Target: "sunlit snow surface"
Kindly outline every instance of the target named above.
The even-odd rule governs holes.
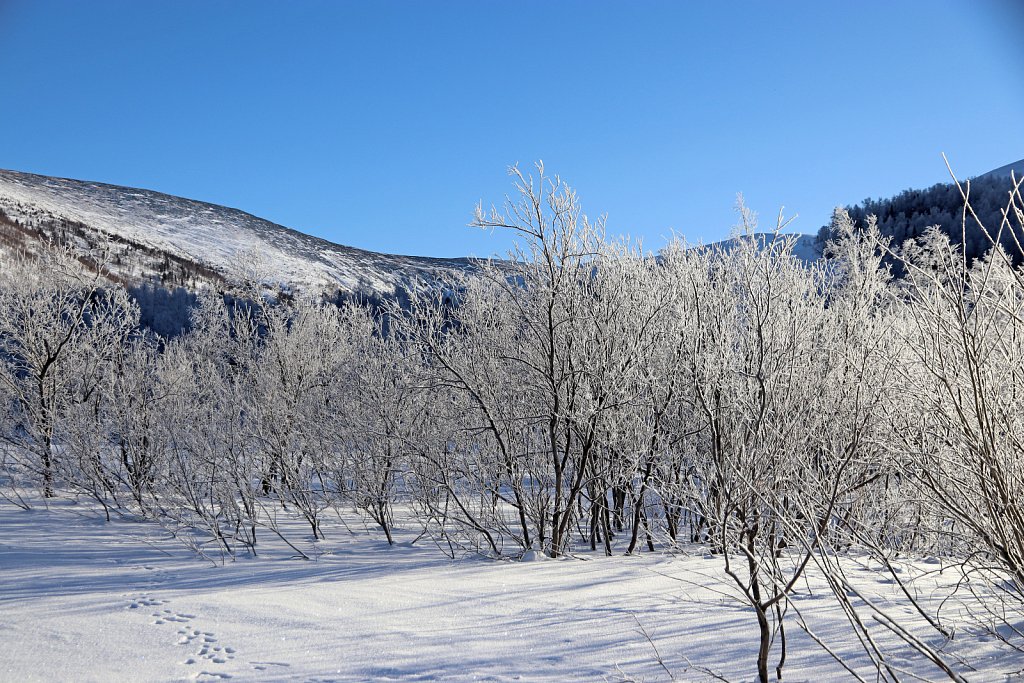
[[[822,258],[822,248],[817,242],[816,235],[811,235],[791,233],[781,233],[777,234],[766,232],[758,232],[751,235],[757,240],[760,248],[764,248],[765,245],[770,245],[776,240],[792,240],[792,253],[795,258],[805,262],[812,262]],[[713,249],[728,252],[735,248],[740,237],[734,237],[729,239],[695,247],[701,249]]]
[[[327,541],[299,543],[316,561],[293,559],[294,553],[265,535],[260,557],[218,564],[198,558],[154,524],[117,519],[107,524],[94,506],[62,502],[27,512],[0,502],[0,681],[149,681],[233,679],[279,681],[451,680],[670,680],[666,667],[677,680],[710,680],[705,669],[737,682],[753,680],[756,630],[753,614],[737,602],[722,576],[719,558],[658,553],[607,558],[584,552],[570,559],[524,562],[495,561],[472,557],[449,560],[425,539],[413,545],[414,529],[399,531],[400,546],[390,548],[354,515],[326,527]],[[862,667],[866,664],[841,614],[817,582],[801,583],[794,603],[818,635]],[[845,680],[849,676],[791,623],[786,681]],[[970,680],[1003,680],[995,672],[1014,669],[1013,662],[995,657],[995,647],[969,633],[959,633],[947,653],[966,655],[978,669]],[[894,614],[915,623],[893,587],[851,561],[851,573]],[[917,584],[930,608],[938,605],[928,596],[936,583],[955,580],[950,571]],[[937,673],[909,654],[894,661],[929,676]],[[301,526],[289,527],[294,539],[302,536]],[[919,628],[935,647],[943,643]],[[884,635],[881,641],[903,652]]]
[[[465,269],[471,262],[466,259],[440,259],[379,254],[339,245],[286,228],[238,210],[146,190],[0,170],[0,208],[12,218],[31,225],[42,218],[63,218],[85,224],[95,231],[115,236],[206,265],[224,274],[236,267],[241,258],[257,253],[264,278],[300,290],[326,291],[359,289],[391,294],[397,284],[409,289],[412,281],[433,278],[440,269]]]
[[[1024,176],[1024,159],[1011,163],[1003,166],[983,174],[978,178],[995,177],[1009,177],[1013,173],[1018,181]]]

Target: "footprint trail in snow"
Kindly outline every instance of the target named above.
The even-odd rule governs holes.
[[[131,610],[161,608],[151,612],[152,624],[157,626],[177,625],[178,645],[189,648],[190,653],[181,663],[189,667],[202,666],[202,670],[193,672],[190,677],[195,680],[231,679],[231,675],[225,672],[205,669],[209,665],[224,665],[236,659],[236,649],[230,646],[222,645],[214,632],[201,630],[194,627],[193,621],[197,618],[196,614],[176,611],[165,607],[171,601],[153,596],[150,592],[143,592],[131,598],[127,608]],[[166,573],[151,566],[139,567],[151,572],[148,585],[153,588],[157,588],[166,581]]]

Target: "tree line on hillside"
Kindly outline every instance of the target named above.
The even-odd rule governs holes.
[[[792,591],[809,568],[823,573],[882,681],[903,677],[878,640],[877,630],[894,633],[952,680],[962,680],[957,666],[898,619],[861,597],[843,570],[841,558],[855,551],[875,556],[914,607],[916,594],[892,563],[895,553],[941,556],[962,570],[985,608],[964,618],[986,625],[1010,647],[1024,648],[1018,629],[1024,577],[1024,274],[998,246],[971,263],[941,229],[899,246],[870,218],[863,227],[842,211],[834,218],[828,259],[808,264],[794,257],[790,239],[757,240],[753,215],[741,207],[744,228],[733,247],[692,249],[676,240],[653,259],[631,241],[607,237],[603,222],[587,220],[572,189],[539,167],[535,175],[511,169],[518,193],[501,208],[476,212],[476,226],[514,231],[520,240],[508,263],[454,276],[446,293],[427,288],[378,312],[356,304],[266,297],[255,283],[240,283],[230,300],[210,289],[196,296],[187,333],[164,340],[140,328],[138,306],[124,289],[79,264],[67,248],[53,247],[34,257],[9,253],[0,270],[0,491],[27,508],[38,494],[88,496],[108,512],[154,519],[207,555],[257,554],[267,534],[303,553],[304,542],[278,524],[282,509],[304,520],[307,537],[322,538],[325,514],[358,509],[390,544],[396,526],[413,526],[450,557],[471,553],[513,559],[533,550],[557,558],[583,549],[612,554],[701,547],[719,558],[722,575],[743,595],[757,626],[759,680],[783,676]],[[916,608],[936,632],[951,636],[961,622]],[[1023,225],[1019,192],[1010,206],[1017,230]],[[898,260],[906,276],[893,279],[885,258]]]
[[[919,239],[934,227],[959,246],[970,261],[983,257],[991,248],[993,241],[999,243],[1015,264],[1020,264],[1024,255],[1024,247],[1013,232],[998,229],[1005,223],[1003,213],[1007,205],[1007,197],[1012,181],[1008,175],[984,175],[965,183],[938,183],[927,189],[909,189],[891,198],[879,199],[867,198],[860,203],[846,208],[846,213],[859,230],[865,229],[869,218],[873,216],[879,233],[897,245],[909,240]],[[841,228],[833,222],[820,228],[818,240],[822,245],[837,236]],[[965,203],[962,192],[966,193],[973,214],[964,215]],[[890,261],[902,275],[902,264],[897,258]]]

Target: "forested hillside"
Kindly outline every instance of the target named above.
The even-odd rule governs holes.
[[[894,244],[899,245],[907,240],[921,237],[930,227],[935,226],[955,244],[962,244],[967,258],[972,261],[981,256],[991,247],[990,235],[984,234],[987,229],[998,241],[1015,262],[1020,262],[1024,253],[1008,231],[999,232],[1011,188],[1011,171],[1015,170],[1018,181],[1024,174],[1024,161],[1007,165],[963,183],[958,187],[956,183],[938,183],[927,189],[908,189],[891,198],[867,199],[845,209],[857,228],[863,231],[870,216],[875,217],[878,229],[882,236],[891,238]],[[821,245],[836,235],[837,227],[834,222],[820,228],[818,240]],[[964,199],[961,190],[969,195],[970,204],[978,220],[970,216],[964,223]]]
[[[274,298],[302,295],[322,298],[337,304],[352,300],[378,308],[387,301],[408,302],[411,289],[438,286],[449,271],[473,270],[479,261],[467,258],[450,259],[380,254],[337,244],[281,226],[239,210],[141,189],[0,170],[0,252],[33,256],[51,246],[67,247],[67,254],[85,272],[99,275],[104,282],[123,286],[139,306],[141,326],[163,336],[174,336],[189,328],[189,308],[202,290],[225,291],[230,283],[246,280],[256,284],[262,295]]]

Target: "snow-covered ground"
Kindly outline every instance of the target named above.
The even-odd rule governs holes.
[[[261,556],[220,563],[202,560],[154,524],[118,519],[106,523],[90,505],[62,502],[28,511],[0,504],[0,679],[7,681],[211,680],[217,678],[283,681],[427,680],[670,680],[711,680],[712,672],[728,680],[753,681],[757,631],[752,613],[734,599],[715,558],[659,554],[608,558],[584,555],[563,560],[499,562],[476,558],[451,560],[410,533],[393,549],[353,517],[328,529],[328,540],[318,543],[316,561],[295,560],[285,546],[267,542]],[[826,591],[813,583],[803,584],[794,603],[818,635],[863,667],[867,663]],[[792,627],[786,680],[844,680],[850,676],[803,633]],[[999,680],[1012,663],[996,657],[996,647],[963,633],[945,651],[970,655],[974,680]],[[892,603],[893,613],[910,614],[875,572],[860,571],[864,587]],[[935,675],[920,658],[909,655],[899,665]]]

